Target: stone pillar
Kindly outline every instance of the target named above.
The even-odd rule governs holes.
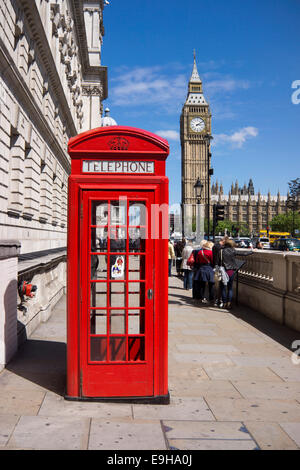
[[[19,255],[21,243],[15,240],[1,240],[0,243],[0,371],[9,362],[17,351],[18,346],[17,337],[17,302],[18,256]]]

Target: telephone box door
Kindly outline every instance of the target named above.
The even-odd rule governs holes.
[[[82,397],[101,397],[152,396],[154,392],[153,352],[154,320],[153,303],[154,272],[153,268],[154,250],[154,241],[151,236],[151,205],[154,201],[154,191],[94,191],[82,190],[80,235],[82,240],[80,258],[81,268],[81,291],[80,295],[81,305],[80,328],[80,392]]]

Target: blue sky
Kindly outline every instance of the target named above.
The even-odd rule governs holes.
[[[108,66],[108,97],[103,106],[108,107],[118,124],[142,128],[166,137],[170,145],[170,155],[167,162],[167,174],[170,180],[170,203],[175,204],[181,201],[181,179],[179,127],[179,118],[187,93],[187,88],[193,65],[193,52],[195,48],[198,70],[203,83],[204,94],[210,105],[212,113],[212,133],[214,137],[212,149],[212,166],[214,170],[214,179],[223,183],[225,193],[237,178],[241,186],[252,177],[256,191],[286,194],[290,180],[300,176],[300,104],[292,103],[292,95],[300,100],[300,92],[292,88],[293,83],[300,80],[300,0],[221,0],[197,1],[185,0],[110,0],[110,4],[104,8],[104,20],[105,34],[102,49],[102,65]]]

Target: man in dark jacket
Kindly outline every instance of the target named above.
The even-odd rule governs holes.
[[[216,268],[216,266],[221,266],[222,264],[221,255],[221,251],[224,247],[225,241],[225,237],[220,240],[220,241],[215,243],[212,250],[213,256],[213,267]],[[214,304],[215,306],[219,306],[221,302],[221,283],[217,281],[216,280],[215,289],[215,299]]]

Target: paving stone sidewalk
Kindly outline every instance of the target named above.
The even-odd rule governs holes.
[[[0,449],[69,450],[81,449],[98,450],[201,450],[300,449],[300,365],[293,364],[290,349],[292,342],[300,338],[300,334],[276,324],[256,313],[239,306],[228,311],[196,304],[191,297],[191,292],[183,289],[181,280],[174,275],[170,278],[169,301],[169,387],[171,398],[170,405],[115,404],[102,403],[72,402],[64,400],[66,346],[65,297],[58,303],[51,318],[45,323],[41,324],[24,345],[15,358],[0,374]]]

